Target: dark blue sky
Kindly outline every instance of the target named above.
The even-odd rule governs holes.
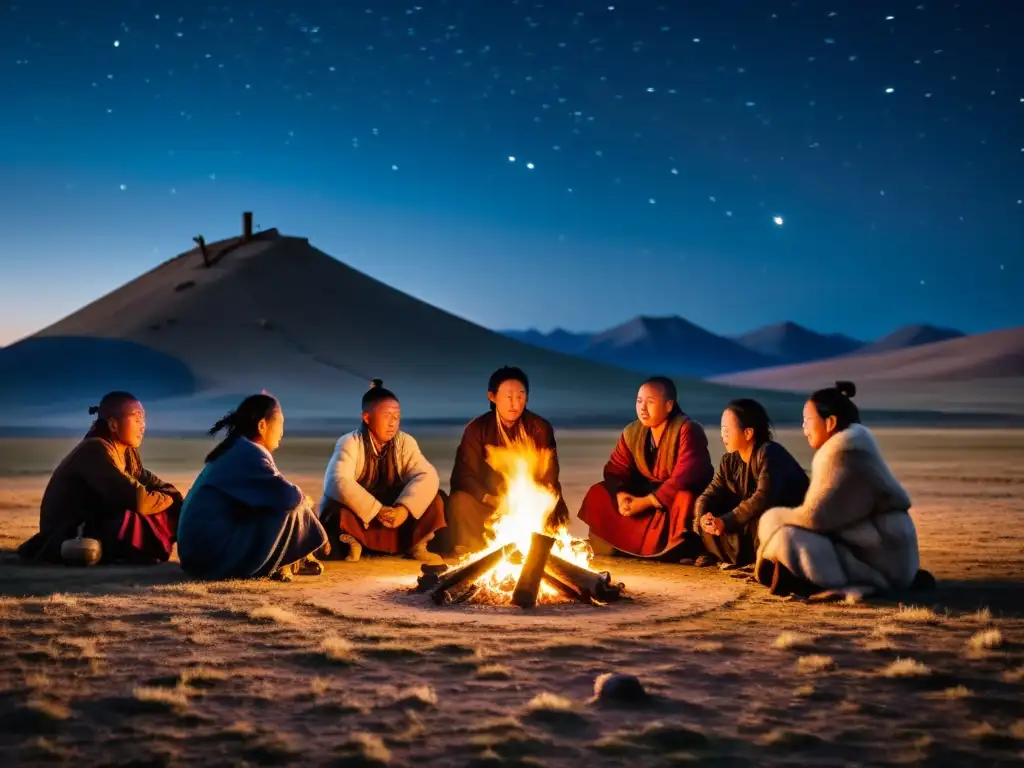
[[[1016,0],[786,2],[719,0],[709,3],[468,0],[396,2],[128,2],[80,3],[19,0],[0,8],[0,259],[0,344],[25,335],[189,247],[195,233],[212,239],[235,234],[242,209],[254,209],[257,224],[301,235],[345,262],[414,295],[487,326],[600,329],[637,314],[680,314],[717,332],[730,333],[785,319],[868,338],[908,322],[925,321],[977,331],[1024,323],[1022,235],[1024,228],[1024,50],[1017,40],[1024,16]]]

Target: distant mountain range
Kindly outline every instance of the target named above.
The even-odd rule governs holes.
[[[646,373],[659,372],[703,378],[738,372],[805,363],[851,355],[863,355],[908,348],[963,337],[963,333],[957,330],[921,324],[902,327],[875,341],[862,341],[839,334],[822,334],[792,322],[785,322],[764,327],[733,337],[718,335],[678,316],[660,317],[641,316],[598,333],[576,333],[560,329],[545,333],[534,329],[501,331],[502,335],[542,348]]]

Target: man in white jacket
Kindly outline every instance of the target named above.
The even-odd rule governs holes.
[[[444,502],[439,490],[439,477],[435,468],[425,457],[413,437],[399,430],[401,414],[398,398],[376,378],[362,400],[362,424],[360,428],[341,437],[327,466],[319,516],[333,542],[332,550],[349,561],[358,561],[364,549],[387,554],[403,554],[426,563],[438,564],[442,559],[426,549],[435,532],[445,526]]]

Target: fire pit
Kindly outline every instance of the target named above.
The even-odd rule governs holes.
[[[609,572],[595,572],[588,567],[594,554],[586,541],[573,538],[564,524],[550,526],[548,520],[558,501],[556,493],[536,482],[552,459],[551,451],[538,449],[530,441],[518,441],[508,446],[488,449],[487,461],[505,480],[505,491],[496,510],[490,530],[491,541],[483,551],[469,555],[453,568],[423,565],[415,592],[426,593],[435,605],[467,603],[516,606],[530,609],[537,605],[575,602],[602,604],[621,599],[625,590],[621,583],[614,583]]]

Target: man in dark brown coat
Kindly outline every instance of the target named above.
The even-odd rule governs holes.
[[[568,522],[568,510],[562,498],[556,445],[553,427],[548,421],[526,409],[529,391],[529,381],[524,371],[514,367],[503,367],[492,373],[488,385],[488,399],[492,405],[490,411],[472,420],[466,427],[457,451],[450,482],[450,494],[446,509],[447,535],[441,549],[458,554],[479,550],[485,546],[485,536],[503,491],[503,477],[487,463],[487,447],[507,446],[519,441],[530,441],[537,449],[551,451],[550,460],[537,465],[541,474],[534,479],[541,485],[550,488],[558,497],[558,502],[548,521],[549,526]]]
[[[145,432],[145,413],[138,399],[126,392],[111,392],[89,412],[98,416],[88,432],[55,469],[44,492],[40,512],[40,530],[17,550],[24,559],[61,563],[61,544],[79,535],[99,540],[102,548],[102,562],[159,563],[169,560],[174,543],[183,499],[175,487],[143,468],[139,452]]]

